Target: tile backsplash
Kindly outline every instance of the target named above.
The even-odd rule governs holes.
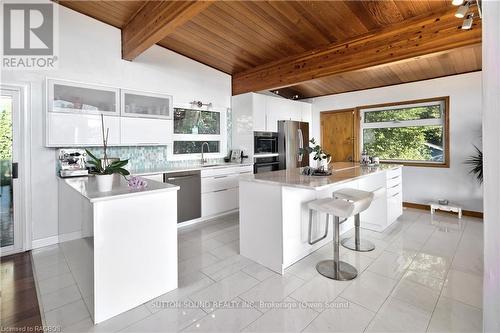
[[[129,163],[126,168],[131,170],[142,169],[147,169],[161,167],[168,165],[167,156],[167,146],[126,146],[122,147],[108,147],[108,157],[112,158],[129,159]],[[103,149],[101,148],[91,147],[87,149],[95,155],[99,157],[103,156]]]
[[[108,158],[118,158],[121,160],[127,159],[130,161],[125,168],[130,171],[147,170],[169,168],[183,167],[199,163],[199,159],[178,160],[172,161],[167,161],[167,146],[125,146],[121,147],[108,147]],[[96,147],[89,147],[88,150],[97,157],[103,157],[103,149]],[[223,158],[209,158],[207,163],[223,163]]]

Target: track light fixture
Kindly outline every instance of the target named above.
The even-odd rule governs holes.
[[[470,5],[468,1],[467,2],[459,7],[455,14],[456,17],[459,18],[464,18],[466,15],[469,9],[469,5]]]
[[[473,14],[469,14],[465,20],[464,20],[461,28],[464,30],[468,30],[472,28],[473,20]]]

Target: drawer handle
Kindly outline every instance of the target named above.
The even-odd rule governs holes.
[[[226,191],[229,189],[223,189],[219,190],[213,191],[213,193]]]
[[[397,192],[397,193],[391,196],[391,198],[398,196],[400,193],[401,192]]]
[[[397,187],[401,185],[401,183],[399,183],[389,188],[390,189]]]
[[[212,178],[217,179],[229,177],[227,175],[223,175],[221,176],[215,176]]]
[[[392,181],[392,179],[396,179],[400,177],[400,175],[390,178]]]

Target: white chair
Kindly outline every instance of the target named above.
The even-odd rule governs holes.
[[[315,244],[320,240],[326,238],[328,234],[328,219],[331,214],[334,218],[334,231],[333,260],[323,260],[316,265],[317,271],[324,276],[336,280],[344,281],[353,279],[357,276],[357,272],[356,268],[349,264],[339,260],[339,247],[340,241],[339,228],[340,224],[350,217],[358,214],[369,206],[371,202],[371,198],[367,197],[359,200],[347,200],[331,198],[327,198],[315,200],[308,203],[308,207],[310,211],[309,218],[309,244]],[[325,233],[321,238],[314,240],[311,239],[312,219],[314,211],[318,213],[326,213],[326,220]]]
[[[349,188],[341,189],[333,193],[333,198],[344,200],[350,202],[357,202],[361,200],[368,204],[365,208],[359,211],[355,216],[354,224],[355,230],[355,236],[343,239],[341,243],[345,248],[360,252],[367,252],[375,249],[375,245],[371,241],[360,238],[360,213],[368,208],[374,200],[383,195],[385,192],[384,188],[379,188],[373,192]]]

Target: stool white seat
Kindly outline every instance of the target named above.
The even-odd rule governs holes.
[[[336,280],[349,280],[353,279],[357,276],[357,272],[356,268],[349,264],[339,260],[340,230],[341,218],[345,219],[355,214],[359,214],[360,210],[365,206],[363,199],[356,201],[350,201],[341,199],[329,198],[324,198],[308,202],[309,214],[309,244],[314,244],[328,236],[328,229],[329,215],[334,215],[334,235],[333,260],[323,260],[316,265],[317,271],[324,276]],[[313,216],[313,211],[320,213],[326,213],[326,218],[325,233],[321,238],[314,240],[311,239],[311,235]]]
[[[374,200],[385,194],[385,189],[383,188],[376,189],[375,191],[367,191],[349,188],[341,189],[333,193],[334,198],[352,202],[361,202],[361,206],[358,212],[354,214],[355,218],[354,224],[355,230],[355,236],[353,237],[343,239],[341,243],[343,246],[354,251],[365,252],[371,251],[375,249],[375,245],[371,241],[365,240],[360,238],[360,217],[359,213],[369,208],[369,207]]]

